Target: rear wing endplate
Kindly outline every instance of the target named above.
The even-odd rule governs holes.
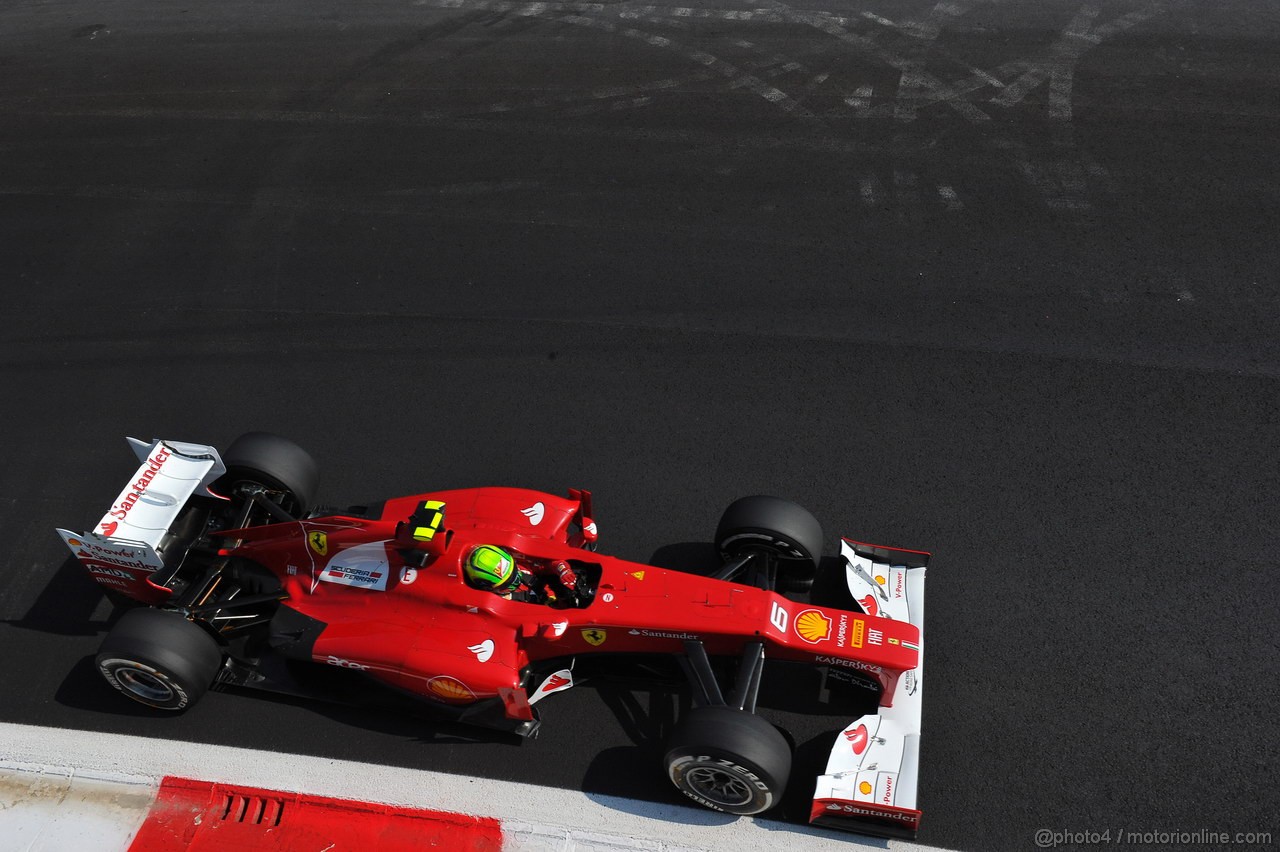
[[[128,441],[141,463],[134,476],[92,530],[78,534],[62,528],[57,531],[71,551],[100,584],[152,603],[168,595],[168,590],[146,582],[151,574],[165,565],[160,550],[164,536],[193,495],[216,497],[207,487],[227,470],[216,449],[210,446],[156,439],[149,443],[130,437]]]
[[[853,721],[837,737],[823,775],[818,778],[810,816],[810,823],[837,829],[881,836],[915,838],[921,815],[917,800],[921,725],[924,646],[924,587],[928,553],[867,545],[846,539],[841,543],[848,587],[866,614],[910,622],[921,630],[918,666],[898,679],[891,707],[879,707],[879,712]]]

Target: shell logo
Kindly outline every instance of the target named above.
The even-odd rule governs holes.
[[[873,789],[872,785],[867,781],[860,782],[858,788],[859,792],[864,795],[870,795]]]
[[[431,695],[446,702],[467,703],[474,702],[478,698],[471,689],[455,678],[448,676],[438,676],[430,679],[427,684],[427,688]]]
[[[813,644],[828,639],[831,634],[832,620],[818,610],[810,609],[802,612],[795,618],[794,625],[796,633],[807,642]]]

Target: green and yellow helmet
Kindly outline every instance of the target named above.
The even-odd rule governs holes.
[[[464,564],[464,571],[467,582],[477,588],[498,591],[514,585],[517,579],[517,567],[513,555],[503,548],[491,545],[478,545],[468,555]]]

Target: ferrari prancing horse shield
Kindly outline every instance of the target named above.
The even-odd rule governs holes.
[[[324,532],[316,531],[311,531],[308,536],[308,543],[312,549],[319,555],[323,556],[327,555],[328,549],[327,536]]]
[[[582,629],[583,639],[592,646],[600,646],[606,641],[607,635],[607,631],[599,628]]]

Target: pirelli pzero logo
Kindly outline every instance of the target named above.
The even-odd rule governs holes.
[[[827,640],[831,636],[832,628],[832,620],[817,609],[807,609],[795,617],[794,628],[797,635],[806,642],[814,644]]]

